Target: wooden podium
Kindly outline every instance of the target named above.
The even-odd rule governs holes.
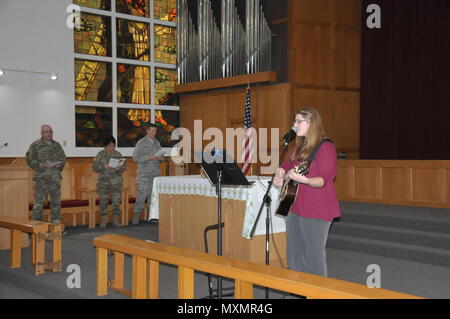
[[[204,228],[217,222],[217,198],[197,195],[159,194],[159,243],[200,251],[204,251]],[[222,212],[224,225],[223,232],[223,256],[227,256],[261,264],[265,264],[265,235],[257,235],[251,240],[242,237],[242,231],[246,202],[241,200],[223,199],[222,204]],[[274,233],[270,240],[270,265],[281,267],[280,256],[286,266],[286,242],[285,233]],[[208,238],[209,253],[216,254],[217,250],[217,231],[209,231]],[[279,252],[275,250],[274,239]],[[265,219],[265,211],[261,218]]]
[[[7,216],[11,216],[21,218],[28,218],[28,210],[29,196],[28,192],[29,184],[29,178],[30,170],[27,168],[16,167],[0,166],[0,215]],[[5,229],[0,229],[0,250],[10,249],[10,231]],[[29,247],[28,237],[25,233],[22,239],[22,247]]]

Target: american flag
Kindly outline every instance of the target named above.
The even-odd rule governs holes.
[[[246,92],[245,108],[244,117],[244,137],[242,145],[242,151],[241,162],[243,163],[242,170],[246,176],[249,172],[250,168],[253,157],[253,149],[252,132],[251,111],[250,88],[248,85]]]

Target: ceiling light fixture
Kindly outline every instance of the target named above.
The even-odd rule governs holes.
[[[27,70],[16,69],[0,68],[0,76],[1,76],[5,75],[6,71],[19,72],[35,74],[42,74],[50,76],[50,79],[54,81],[58,80],[59,79],[59,75],[56,73],[52,73],[39,71]]]

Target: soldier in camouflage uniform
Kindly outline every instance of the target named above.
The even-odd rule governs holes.
[[[32,220],[42,220],[43,205],[47,195],[50,195],[50,202],[52,218],[52,222],[56,224],[60,224],[61,192],[61,181],[62,177],[61,172],[63,169],[66,161],[66,157],[63,149],[59,143],[53,140],[53,132],[51,127],[44,124],[41,128],[41,138],[31,144],[26,155],[27,164],[35,171],[34,179],[35,185],[35,200],[32,213]]]
[[[127,166],[125,161],[122,166],[113,168],[109,166],[110,159],[121,159],[123,158],[121,153],[115,150],[116,142],[113,136],[105,138],[104,143],[105,149],[99,152],[95,158],[92,168],[94,172],[99,173],[97,184],[97,189],[100,199],[101,228],[105,228],[107,223],[107,215],[109,199],[111,195],[113,219],[114,226],[119,227],[123,226],[119,222],[121,195],[123,188],[123,182],[122,173],[126,170]]]
[[[137,163],[138,167],[136,179],[137,195],[134,209],[133,224],[139,224],[139,217],[144,207],[146,198],[149,205],[150,205],[152,191],[153,181],[155,177],[160,175],[160,161],[165,161],[162,156],[157,154],[162,148],[159,142],[155,137],[156,136],[157,128],[154,124],[150,124],[146,129],[147,135],[139,140],[136,145],[133,154],[133,160]]]

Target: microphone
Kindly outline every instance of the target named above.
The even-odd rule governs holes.
[[[297,131],[297,129],[294,125],[283,137],[280,141],[290,142],[296,135]]]

